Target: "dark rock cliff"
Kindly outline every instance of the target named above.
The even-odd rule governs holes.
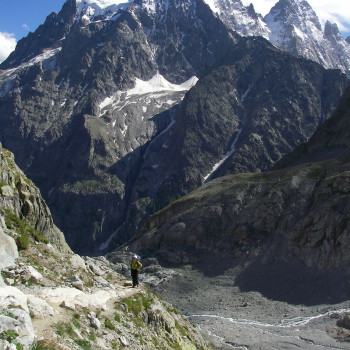
[[[346,269],[350,261],[349,249],[350,213],[350,152],[348,139],[349,127],[350,96],[347,90],[338,109],[325,125],[319,129],[311,139],[291,156],[286,157],[280,164],[299,163],[295,160],[308,160],[301,164],[265,173],[251,173],[231,175],[215,179],[154,215],[145,222],[135,238],[130,243],[131,249],[146,255],[155,254],[172,263],[184,263],[205,252],[219,253],[223,256],[258,261],[262,264],[302,260],[307,267],[322,269]],[[320,154],[326,155],[326,159],[320,160]]]
[[[153,141],[148,148],[144,160],[137,185],[163,204],[168,204],[162,198],[172,198],[198,186],[207,179],[230,173],[257,171],[267,171],[280,158],[297,147],[300,143],[305,142],[332,112],[338,103],[343,90],[349,83],[345,76],[338,70],[326,70],[314,62],[296,58],[275,48],[262,38],[242,38],[231,52],[195,85],[187,94],[179,110],[174,112],[175,122],[171,129]],[[215,171],[217,163],[221,166]]]
[[[17,162],[30,178],[39,186],[51,209],[56,223],[64,232],[72,249],[83,254],[99,253],[108,247],[110,237],[114,233],[112,246],[127,241],[146,216],[200,185],[206,179],[232,172],[267,170],[281,157],[309,138],[319,125],[324,122],[338,103],[341,95],[349,81],[338,70],[327,70],[308,60],[297,58],[277,49],[262,38],[241,38],[223,24],[203,1],[158,1],[153,10],[143,1],[133,1],[128,8],[117,12],[111,21],[102,16],[87,19],[79,13],[79,6],[73,1],[67,1],[60,14],[50,15],[44,25],[21,42],[12,56],[0,66],[0,139],[4,146],[14,152]],[[199,78],[197,85],[186,94],[196,81],[195,76]]]

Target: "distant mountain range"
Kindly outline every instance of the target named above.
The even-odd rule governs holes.
[[[245,7],[240,0],[216,0],[208,2],[221,19],[232,29],[244,36],[262,36],[270,41],[272,44],[289,52],[296,56],[299,55],[319,63],[326,68],[339,68],[348,75],[350,74],[350,47],[349,42],[342,37],[336,24],[333,24],[327,21],[323,30],[319,18],[306,0],[280,0],[276,4],[264,18],[255,12],[253,5]]]
[[[297,48],[290,36],[303,29],[306,37],[311,34],[300,23],[306,23],[305,11],[312,9],[302,1],[279,2],[263,20],[251,7],[245,8],[240,2],[218,1],[215,6],[222,9],[218,17],[203,0],[172,0],[116,2],[67,0],[59,14],[52,13],[37,30],[18,42],[17,48],[0,67],[0,142],[14,153],[17,162],[25,172],[40,188],[51,210],[57,225],[64,233],[71,248],[82,254],[100,254],[129,239],[146,217],[209,180],[228,173],[269,170],[281,157],[309,139],[318,127],[326,121],[338,104],[345,88],[350,82],[340,70],[329,70],[317,63],[278,48],[262,37],[241,36],[237,28],[242,27],[243,15],[256,20],[247,25],[244,35],[260,33],[272,39],[269,23],[275,23],[281,35],[275,33],[281,44],[289,42],[288,49]],[[241,8],[234,28],[233,15],[235,8]],[[302,17],[288,26],[286,21],[296,18],[293,11]],[[322,58],[322,49],[317,47],[314,51]]]

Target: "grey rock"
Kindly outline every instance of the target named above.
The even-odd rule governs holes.
[[[4,280],[6,284],[11,286],[12,285],[15,283],[15,280],[10,278],[5,278]]]
[[[91,263],[88,265],[91,271],[98,276],[102,276],[104,273],[102,269],[93,263]]]
[[[96,329],[100,329],[101,327],[101,322],[97,319],[99,318],[94,317],[90,319],[90,323],[92,327]]]
[[[127,340],[124,336],[120,336],[119,339],[122,345],[126,347],[127,346],[129,346],[129,342]]]
[[[39,282],[43,279],[43,275],[32,266],[26,266],[20,273],[21,277],[23,281],[27,281],[32,280],[38,283]]]
[[[18,257],[18,251],[17,246],[13,238],[9,236],[4,233],[1,227],[0,228],[0,270],[6,267],[13,265]]]
[[[44,236],[61,251],[70,251],[65,241],[63,233],[54,225],[50,210],[41,196],[39,189],[28,179],[15,163],[13,154],[4,148],[0,148],[0,162],[1,166],[0,181],[6,184],[4,192],[0,187],[0,196],[1,200],[0,209],[8,208],[15,215],[27,224],[37,230],[40,234]],[[2,249],[9,249],[13,252],[11,254],[15,259],[15,246],[12,241],[10,249],[9,243],[4,242],[4,245],[1,245]],[[12,238],[6,238],[7,242]]]
[[[104,287],[109,287],[111,286],[110,283],[100,276],[95,276],[94,279],[94,281]]]
[[[84,282],[80,280],[76,280],[76,281],[71,282],[72,286],[80,290],[84,290]]]
[[[27,300],[28,307],[31,314],[36,317],[39,318],[44,318],[55,315],[55,310],[45,301],[39,298],[33,296],[29,296]]]
[[[28,313],[25,311],[21,309],[12,309],[11,312],[17,322],[19,323],[17,327],[17,332],[19,335],[17,339],[16,339],[18,343],[20,343],[25,347],[30,348],[32,345],[34,341],[35,336],[33,327],[31,319]]]
[[[91,319],[96,318],[96,313],[92,311],[90,311],[87,316],[90,320]]]
[[[67,301],[63,301],[60,305],[62,307],[67,308],[74,311],[76,309],[75,305]]]
[[[71,265],[73,269],[79,269],[86,270],[86,267],[85,262],[83,258],[76,254],[75,254],[70,257],[70,259]]]

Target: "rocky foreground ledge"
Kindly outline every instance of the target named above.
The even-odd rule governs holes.
[[[56,350],[91,349],[211,349],[210,345],[203,340],[198,330],[177,312],[175,308],[161,300],[146,287],[132,288],[129,280],[116,272],[115,266],[104,258],[82,258],[77,255],[59,252],[53,248],[51,244],[41,243],[31,244],[26,250],[18,252],[13,239],[5,234],[4,220],[1,219],[0,229],[1,261],[7,261],[6,266],[2,266],[0,294],[0,349],[8,350],[23,349],[49,349]]]
[[[159,298],[144,286],[133,289],[129,280],[118,272],[129,272],[126,264],[113,264],[102,257],[98,258],[81,257],[72,253],[64,239],[62,232],[54,225],[49,209],[35,186],[16,165],[12,153],[2,148],[0,143],[0,334],[0,350],[37,350],[160,349],[212,349],[211,345],[203,340],[198,330],[178,313],[176,309]]]

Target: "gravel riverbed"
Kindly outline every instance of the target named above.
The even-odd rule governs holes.
[[[204,336],[218,349],[278,350],[285,349],[289,350],[298,349],[350,349],[350,334],[348,330],[337,326],[337,322],[350,311],[350,299],[344,294],[348,292],[347,281],[340,281],[338,284],[331,280],[337,278],[336,274],[314,276],[315,281],[308,283],[307,279],[312,278],[307,273],[294,275],[279,266],[279,270],[289,277],[284,281],[282,276],[264,275],[262,270],[241,278],[241,267],[229,268],[218,268],[215,263],[205,267],[189,265],[175,270],[179,273],[173,278],[165,281],[152,289],[167,301],[175,306],[194,323],[200,328]],[[337,293],[330,294],[334,285],[337,289]],[[270,285],[270,288],[259,288],[260,285]],[[296,275],[300,283],[296,282]]]

